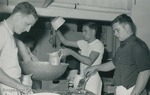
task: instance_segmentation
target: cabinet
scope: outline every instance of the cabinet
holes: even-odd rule
[[[110,8],[117,9],[131,9],[131,6],[130,5],[132,0],[53,0],[56,2],[62,3],[73,4],[77,4],[77,7],[76,7],[78,10],[78,7],[83,6],[92,6],[97,7],[108,8],[112,9]]]
[[[57,8],[60,10],[54,12],[51,10],[48,11],[54,13],[53,15],[57,14],[58,15],[62,16],[62,17],[82,19],[86,19],[101,20],[111,21],[112,20],[117,16],[120,14],[125,13],[127,14],[131,12],[131,11],[133,0],[55,0],[54,3],[51,4],[48,8],[52,9],[53,5],[54,6],[56,10]]]
[[[67,18],[85,19],[96,20],[103,20],[110,21],[114,19],[114,18],[120,14],[124,13],[129,14],[131,12],[133,3],[133,0],[53,0],[55,1],[46,8],[42,8],[37,6],[35,6],[38,14],[43,17],[50,17],[61,16]],[[4,12],[11,13],[13,8],[14,8],[14,5],[7,5],[9,6],[4,5],[2,6],[0,6],[0,11]],[[34,3],[42,4],[41,3],[39,0],[33,0]],[[17,0],[18,3],[22,1]],[[1,0],[3,1],[5,0]]]

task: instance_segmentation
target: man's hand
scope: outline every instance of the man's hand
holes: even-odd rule
[[[33,93],[31,87],[21,84],[18,86],[18,90],[26,95],[31,94]]]
[[[72,50],[68,48],[63,48],[65,49],[61,49],[61,55],[62,53],[64,57],[65,56],[71,55],[72,51]]]
[[[96,67],[98,66],[90,66],[92,67],[88,67],[84,70],[84,74],[87,76],[90,76],[96,74],[94,73],[98,72],[97,68]]]

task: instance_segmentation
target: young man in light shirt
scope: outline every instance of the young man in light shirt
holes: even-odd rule
[[[103,55],[104,51],[104,47],[102,42],[96,38],[96,32],[98,32],[97,29],[98,28],[96,24],[97,23],[91,22],[87,22],[89,23],[85,23],[82,28],[82,33],[84,40],[75,41],[71,41],[67,39],[62,35],[60,31],[57,31],[57,34],[61,41],[64,45],[78,48],[81,50],[80,54],[68,48],[63,49],[60,51],[64,54],[63,55],[69,56],[67,55],[71,55],[77,59],[81,62],[80,67],[80,75],[83,76],[84,76],[83,71],[85,69],[88,67],[101,64],[101,62]],[[101,95],[102,86],[102,82],[100,77],[98,73],[96,73],[96,74],[89,78],[89,79],[86,84],[85,89],[89,90],[90,91],[97,95]]]
[[[27,94],[28,93],[31,91],[31,88],[25,85],[21,84],[19,79],[21,76],[21,69],[18,62],[18,55],[17,57],[18,50],[16,46],[15,40],[13,35],[14,33],[21,34],[21,33],[26,31],[29,32],[30,28],[35,24],[38,19],[38,17],[37,13],[35,9],[32,5],[27,2],[22,2],[18,4],[17,4],[12,13],[8,18],[0,23],[0,91],[2,95],[20,95],[20,92]]]

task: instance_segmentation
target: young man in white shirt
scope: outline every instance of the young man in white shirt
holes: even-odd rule
[[[35,23],[38,19],[38,17],[37,13],[35,9],[32,5],[27,2],[21,2],[15,7],[11,15],[5,20],[0,23],[0,91],[2,95],[20,95],[20,92],[22,92],[26,94],[30,92],[31,90],[31,88],[20,83],[19,80],[19,79],[21,75],[21,69],[18,62],[18,57],[17,55],[18,49],[16,46],[15,40],[13,35],[14,33],[21,34],[21,33],[27,31],[28,33],[30,29]]]
[[[61,41],[64,45],[78,48],[81,50],[80,54],[68,48],[63,49],[60,51],[64,54],[63,55],[69,56],[67,55],[71,55],[77,59],[81,62],[80,67],[80,75],[83,76],[84,76],[83,71],[85,69],[88,67],[96,65],[101,64],[101,62],[103,55],[104,51],[104,47],[101,41],[97,39],[96,38],[96,32],[98,32],[97,29],[98,28],[96,24],[97,23],[91,22],[84,24],[82,28],[83,36],[84,40],[75,41],[71,41],[67,39],[62,35],[60,31],[57,32],[57,34]],[[102,82],[100,77],[98,73],[96,73],[96,74],[90,77],[86,84],[85,89],[86,89],[92,92],[97,95],[101,95],[102,86]]]

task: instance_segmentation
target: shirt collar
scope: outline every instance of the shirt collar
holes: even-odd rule
[[[6,27],[10,34],[13,35],[15,33],[13,32],[12,32],[10,28],[9,28],[7,23],[5,19],[3,22],[5,27]]]
[[[132,41],[135,37],[135,35],[133,34],[131,35],[126,39],[125,40],[120,42],[120,47],[122,47],[128,43],[128,42]]]

